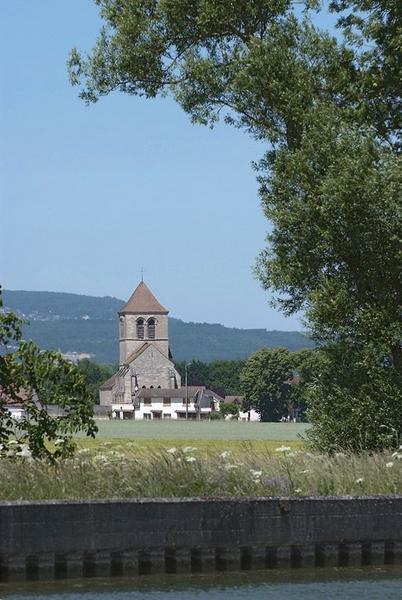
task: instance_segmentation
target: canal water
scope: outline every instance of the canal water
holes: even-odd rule
[[[402,600],[402,569],[390,568],[332,569],[316,571],[288,571],[224,573],[213,576],[200,575],[188,576],[171,575],[162,577],[145,576],[134,579],[90,579],[48,583],[40,582],[33,582],[29,584],[0,584],[0,600],[242,600]]]

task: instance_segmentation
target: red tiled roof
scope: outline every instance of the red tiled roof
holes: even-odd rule
[[[167,314],[168,310],[161,305],[144,282],[142,281],[137,287],[125,305],[120,309],[119,314],[125,314],[130,313],[139,314],[143,313],[158,314]]]

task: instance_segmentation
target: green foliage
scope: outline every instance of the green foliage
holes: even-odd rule
[[[106,365],[98,364],[88,359],[84,359],[78,362],[78,370],[83,374],[85,383],[91,400],[93,404],[99,404],[99,387],[117,371],[118,367],[117,365]]]
[[[292,361],[293,367],[298,376],[298,381],[296,385],[292,385],[291,396],[290,400],[292,408],[298,409],[299,416],[304,417],[306,413],[308,394],[312,383],[319,379],[321,371],[321,364],[323,360],[323,356],[320,350],[317,349],[313,350],[301,350],[292,354]]]
[[[262,194],[265,213],[273,224],[273,231],[268,237],[271,248],[261,254],[259,264],[259,276],[266,288],[274,288],[280,295],[278,303],[286,313],[305,310],[315,338],[325,344],[344,339],[357,344],[375,344],[389,354],[395,353],[396,365],[401,359],[399,344],[401,327],[400,314],[401,273],[396,267],[400,260],[402,224],[400,210],[400,190],[402,186],[402,160],[391,151],[380,144],[371,129],[355,128],[344,123],[338,114],[324,107],[312,118],[297,150],[284,149],[277,153],[274,173],[262,180]]]
[[[93,437],[97,430],[92,415],[92,407],[83,377],[75,366],[63,359],[58,352],[42,351],[32,342],[21,341],[20,320],[10,313],[0,313],[0,341],[3,346],[13,345],[12,351],[0,356],[0,441],[4,444],[15,437],[20,445],[25,447],[33,457],[55,458],[71,454],[75,450],[71,435],[80,430]],[[9,399],[23,404],[24,414],[20,419],[13,419],[8,408]],[[62,416],[51,416],[46,409],[49,404],[56,405],[62,409]]]
[[[288,414],[291,395],[291,387],[288,383],[292,376],[292,357],[290,352],[284,348],[272,349],[262,349],[253,354],[247,361],[240,375],[241,386],[244,397],[243,411],[252,408],[260,414],[262,421],[278,421],[283,416]]]
[[[210,420],[214,421],[217,420],[221,420],[223,419],[223,415],[219,412],[218,411],[214,412],[211,412],[210,415]]]
[[[240,391],[240,381],[239,377],[245,361],[239,360],[218,360],[207,363],[198,360],[189,362],[187,366],[188,385],[204,385],[222,396],[231,395],[237,395]],[[177,362],[176,366],[180,373],[182,378],[184,384],[185,367],[183,362]]]
[[[230,403],[223,402],[220,406],[220,411],[222,415],[223,419],[224,418],[229,415],[230,415],[234,418],[238,418],[239,416],[239,405],[238,405],[234,403]]]
[[[307,435],[316,448],[326,451],[342,451],[382,450],[386,448],[398,448],[402,441],[402,378],[392,366],[384,365],[382,355],[376,355],[371,349],[366,349],[357,354],[355,349],[351,349],[345,344],[336,344],[321,353],[321,364],[307,389],[308,417],[313,426]]]

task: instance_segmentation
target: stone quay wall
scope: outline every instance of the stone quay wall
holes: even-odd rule
[[[68,501],[0,502],[0,581],[106,576],[131,576],[150,573],[181,573],[225,570],[362,565],[402,564],[402,496],[368,497],[204,499],[153,499]]]

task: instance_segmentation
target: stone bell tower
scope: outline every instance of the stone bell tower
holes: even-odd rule
[[[119,310],[119,329],[120,365],[125,364],[130,356],[136,353],[146,342],[157,347],[168,359],[169,355],[168,326],[168,310],[162,306],[152,293],[145,283],[141,281],[126,304]]]

